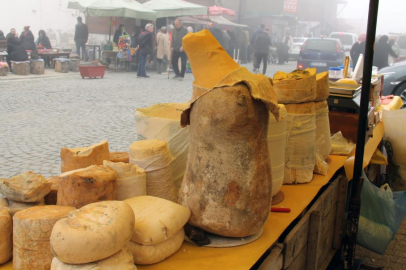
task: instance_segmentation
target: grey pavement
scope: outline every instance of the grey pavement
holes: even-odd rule
[[[7,178],[28,170],[32,170],[47,177],[60,174],[60,158],[59,154],[61,147],[77,147],[90,145],[104,139],[108,140],[111,151],[127,151],[131,143],[137,139],[135,132],[135,123],[133,114],[135,109],[150,106],[157,103],[180,102],[186,102],[191,99],[193,75],[188,73],[183,81],[167,79],[167,75],[159,75],[150,71],[151,78],[145,79],[136,78],[136,72],[107,72],[103,79],[82,79],[78,73],[60,74],[46,68],[46,73],[42,75],[19,76],[11,74],[0,79],[0,178]],[[286,65],[269,65],[267,75],[271,76],[278,70],[292,71],[297,65],[292,62]],[[248,64],[247,68],[252,71],[252,64]]]

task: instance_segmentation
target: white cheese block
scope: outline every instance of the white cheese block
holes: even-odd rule
[[[88,167],[92,165],[102,165],[104,160],[110,160],[108,141],[104,140],[100,142],[87,147],[71,148],[62,148],[60,152],[61,160],[61,173],[82,168]]]
[[[16,201],[23,202],[38,202],[42,200],[49,193],[51,188],[51,184],[42,175],[29,171],[22,174],[12,177],[8,179],[0,179],[0,191],[3,195],[9,199]]]
[[[316,146],[317,152],[321,155],[323,159],[327,159],[327,158],[331,151],[331,136],[329,120],[329,110],[327,101],[320,102],[315,102],[316,120]]]
[[[185,234],[183,228],[181,230],[170,238],[161,243],[151,246],[141,245],[131,241],[129,242],[128,247],[132,253],[134,257],[134,263],[142,265],[153,264],[162,261],[175,253],[181,246],[184,240]]]
[[[62,262],[70,264],[81,264],[93,262],[101,260],[113,255],[122,249],[128,242],[133,234],[134,226],[134,213],[131,208],[126,203],[118,201],[102,201],[104,202],[93,203],[71,212],[66,218],[62,219],[55,224],[51,237],[51,248],[54,255]]]
[[[58,258],[54,257],[52,261],[51,270],[137,270],[137,268],[134,264],[133,256],[126,246],[117,253],[105,259],[91,263],[75,265],[73,264],[68,264],[61,262]]]
[[[38,269],[49,269],[50,267],[53,256],[50,247],[50,238],[53,227],[57,221],[66,216],[75,209],[73,207],[61,206],[53,206],[38,206],[20,211],[13,216],[13,241],[14,245],[13,254],[13,266],[15,270]]]
[[[9,214],[7,210],[5,209],[0,208],[0,264],[2,264],[10,260],[12,256],[13,245],[12,238],[13,225],[12,224],[12,219]]]
[[[103,165],[110,168],[115,171],[117,175],[116,190],[117,196],[117,200],[123,200],[134,197],[146,195],[146,175],[145,170],[141,168],[134,164],[131,164],[119,162],[104,161]]]
[[[135,215],[135,228],[134,233],[131,238],[133,242],[144,245],[155,245],[163,242],[171,237],[181,230],[188,220],[191,214],[189,209],[180,205],[167,200],[156,197],[148,196],[140,196],[123,201],[130,205]]]
[[[100,201],[115,200],[116,198],[116,184],[117,176],[114,170],[104,166],[98,165],[93,165],[86,168],[67,172],[60,175],[60,181],[57,196],[57,205],[63,205],[74,206],[75,208],[79,208],[88,204]]]

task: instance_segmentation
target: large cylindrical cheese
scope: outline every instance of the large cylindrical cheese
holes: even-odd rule
[[[257,233],[262,227],[268,217],[272,194],[271,175],[267,142],[267,132],[269,117],[269,113],[265,104],[252,98],[251,93],[245,85],[241,84],[235,86],[216,88],[195,101],[191,109],[190,118],[190,133],[188,163],[184,179],[179,194],[179,203],[191,210],[190,224],[212,233],[230,237],[243,237]]]
[[[9,199],[16,201],[21,202],[33,203],[42,201],[49,192],[51,188],[51,184],[42,175],[29,171],[22,174],[12,177],[9,179],[0,179],[0,191],[3,195]]]
[[[123,201],[131,207],[135,215],[135,226],[133,235],[130,240],[142,245],[155,245],[163,242],[170,238],[178,232],[185,225],[189,218],[191,213],[187,208],[173,202],[153,196],[140,196]]]
[[[285,157],[285,161],[284,184],[306,183],[309,182],[313,179],[313,170],[315,165],[316,145],[316,119],[315,104],[312,102],[309,103],[297,104],[287,104],[285,105],[287,112],[287,135]]]
[[[147,195],[154,196],[169,200],[175,202],[177,201],[176,189],[173,181],[171,168],[170,165],[173,160],[173,156],[170,152],[166,142],[159,140],[143,140],[132,143],[130,147],[130,163],[135,164],[144,169],[146,173],[147,187]]]
[[[51,182],[51,189],[49,193],[45,196],[45,203],[48,205],[56,205],[57,203],[57,195],[59,188],[59,182],[60,184],[59,176],[54,176],[47,179],[48,182]]]
[[[329,120],[329,110],[327,101],[320,102],[315,102],[316,118],[316,149],[318,153],[320,153],[323,159],[327,159],[327,158],[331,151],[331,136]]]
[[[88,147],[70,148],[62,148],[60,152],[61,160],[61,172],[63,173],[65,172],[88,167],[92,165],[102,165],[104,160],[110,160],[109,147],[107,141],[103,140],[103,141],[92,145]]]
[[[13,241],[14,245],[13,254],[13,266],[15,270],[22,270],[33,269],[46,270],[50,268],[53,256],[50,247],[50,238],[53,227],[57,221],[66,216],[75,209],[73,207],[63,206],[48,206],[38,206],[20,211],[13,216]]]
[[[60,181],[57,199],[57,205],[63,205],[74,206],[75,208],[79,208],[88,204],[100,201],[112,200],[116,200],[116,185],[117,175],[114,170],[110,169],[110,168],[98,165],[94,165],[87,168],[64,173],[60,175]]]
[[[329,75],[328,71],[326,72],[318,73],[316,76],[316,89],[317,89],[316,93],[316,97],[315,101],[326,101],[329,96]]]
[[[270,163],[272,176],[272,196],[275,196],[280,190],[282,186],[284,177],[285,157],[286,130],[286,120],[287,114],[286,109],[284,105],[279,105],[279,117],[277,121],[274,116],[270,115],[269,119],[268,132],[267,138],[269,155],[270,159]]]
[[[51,270],[137,270],[137,268],[134,264],[133,256],[127,247],[125,247],[117,253],[105,259],[98,261],[90,263],[77,265],[72,264],[68,264],[61,262],[58,258],[54,257],[52,261]]]
[[[0,264],[2,264],[6,262],[11,259],[12,255],[13,246],[12,237],[13,228],[12,219],[7,210],[8,209],[0,208]]]
[[[52,231],[51,240],[51,245],[52,253],[62,262],[70,264],[83,264],[98,261],[106,258],[120,251],[128,242],[133,234],[134,226],[134,212],[128,204],[118,201],[105,201],[87,205],[77,210],[72,211],[67,217],[62,219],[56,223]]]
[[[152,246],[141,245],[137,243],[130,241],[128,245],[129,250],[132,252],[134,259],[135,264],[145,265],[157,263],[167,258],[176,252],[181,246],[184,240],[185,233],[184,233],[183,227],[179,232],[163,242]]]
[[[125,200],[133,197],[146,195],[146,175],[145,170],[134,164],[130,164],[119,162],[104,161],[103,165],[112,169],[116,172],[117,176],[116,189],[117,196],[117,200]]]

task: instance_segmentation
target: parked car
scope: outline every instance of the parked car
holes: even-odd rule
[[[333,32],[330,34],[330,38],[334,38],[339,39],[344,48],[347,55],[349,55],[349,53],[354,43],[358,41],[358,35],[352,33],[338,32]]]
[[[395,62],[390,66],[383,68],[379,70],[379,74],[381,74],[384,76],[383,93],[384,96],[389,95],[395,95],[400,96],[406,103],[406,60]]]
[[[304,43],[300,51],[297,63],[297,69],[313,68],[317,68],[317,72],[321,72],[326,71],[331,67],[337,67],[343,65],[345,60],[345,53],[343,47],[338,39],[322,38],[308,38]]]
[[[300,50],[302,46],[307,38],[305,37],[293,37],[293,44],[291,52],[289,54],[289,58],[293,58],[293,59],[297,60],[298,56],[299,56]]]

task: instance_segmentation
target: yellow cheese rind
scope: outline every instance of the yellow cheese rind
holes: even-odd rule
[[[8,205],[7,208],[9,210],[9,214],[13,217],[14,215],[20,211],[33,207],[37,206],[41,206],[45,205],[45,202],[43,198],[40,202],[32,203],[17,202],[12,200],[6,199],[8,198],[4,198],[2,199],[6,200]]]
[[[10,260],[12,256],[13,245],[12,238],[13,225],[12,224],[12,219],[9,214],[7,210],[5,209],[0,208],[0,264],[2,264]]]
[[[105,259],[95,262],[85,264],[81,264],[77,265],[62,263],[58,258],[54,257],[52,261],[51,270],[137,270],[137,268],[134,264],[133,256],[126,246],[117,253]]]
[[[65,172],[88,167],[92,165],[102,165],[104,160],[110,160],[109,146],[107,141],[104,140],[100,142],[87,147],[71,148],[62,148],[60,152],[61,160],[61,172],[63,173]]]
[[[51,236],[51,245],[52,253],[62,262],[69,264],[83,264],[102,260],[120,251],[128,242],[133,234],[134,226],[134,212],[126,203],[118,201],[102,201],[104,202],[93,203],[85,206],[80,209],[72,211],[67,217],[62,219],[55,224]]]
[[[181,230],[170,238],[161,243],[151,246],[141,245],[134,242],[130,241],[128,245],[129,250],[132,252],[134,259],[135,264],[145,265],[152,264],[160,262],[164,260],[175,253],[181,246],[184,240],[185,234],[183,228]]]
[[[168,150],[167,144],[165,141],[153,139],[154,140],[147,140],[137,141],[131,144],[130,147],[130,155],[133,159],[137,159],[137,160],[151,157],[152,156],[161,155],[165,154]]]
[[[110,155],[110,159],[108,159],[112,162],[118,162],[129,163],[129,153],[125,152],[110,152],[109,157]]]
[[[30,171],[24,173],[7,179],[0,179],[0,192],[7,198],[15,201],[32,203],[33,202],[38,202],[42,200],[49,193],[51,188],[51,184],[41,175]]]
[[[325,101],[329,96],[329,73],[327,72],[321,72],[323,73],[319,73],[316,75],[317,93],[315,101]]]
[[[161,243],[175,235],[187,222],[191,214],[189,209],[173,202],[156,197],[148,196],[142,196],[133,198],[124,201],[131,207],[135,215],[135,226],[134,233],[131,238],[133,242],[144,245],[155,245]]]

